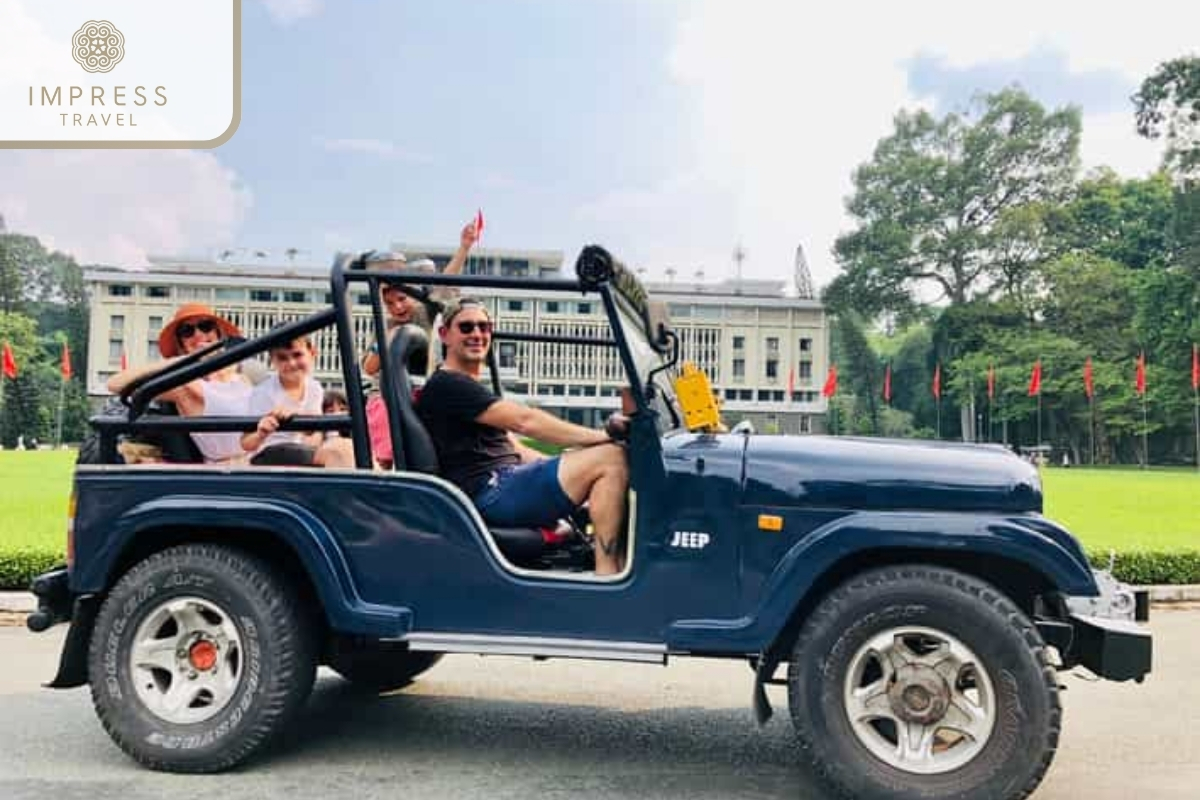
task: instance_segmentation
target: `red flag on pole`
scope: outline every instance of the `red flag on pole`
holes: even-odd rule
[[[989,365],[987,376],[987,395],[989,400],[994,398],[995,388],[995,371],[993,365]]]
[[[1089,355],[1084,365],[1083,378],[1085,395],[1089,400],[1092,399],[1094,392],[1092,359]]]
[[[837,391],[838,376],[836,364],[831,364],[827,376],[826,380],[822,389],[822,395],[828,398],[834,396]]]
[[[61,359],[61,372],[63,380],[69,380],[72,376],[72,371],[68,344],[64,341],[63,343]]]
[[[795,371],[794,366],[789,369],[787,384],[787,400],[791,400],[794,392],[795,380]]]
[[[1200,390],[1200,347],[1194,342],[1192,356],[1192,387],[1194,391]]]
[[[481,209],[478,209],[475,221],[476,245],[481,241],[484,228],[484,217]]]
[[[934,398],[940,400],[941,394],[941,377],[940,362],[936,363],[932,384],[932,391]]]
[[[1144,352],[1139,354],[1139,356],[1136,362],[1135,388],[1138,395],[1144,395],[1146,391],[1146,368]]]
[[[126,352],[122,350],[120,361],[120,368],[122,372],[128,369],[128,360]]]
[[[9,343],[5,342],[3,349],[2,366],[4,377],[11,379],[16,379],[18,372],[13,352]]]
[[[889,362],[886,366],[883,387],[883,397],[886,403],[890,403],[891,395],[891,366]]]
[[[1036,361],[1031,374],[1028,390],[1028,396],[1036,396],[1040,395],[1042,375],[1042,368],[1040,359]]]

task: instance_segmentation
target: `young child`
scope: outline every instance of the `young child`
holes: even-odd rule
[[[435,365],[436,319],[445,303],[457,296],[457,291],[450,287],[418,287],[386,282],[381,286],[380,295],[385,314],[386,334],[389,343],[395,330],[404,324],[415,324],[425,329],[431,340],[426,372],[431,373]],[[367,270],[409,270],[421,272],[437,272],[436,264],[428,258],[419,259],[410,264],[401,252],[376,253],[368,258]],[[447,275],[461,274],[470,251],[478,239],[479,233],[476,229],[476,221],[472,220],[461,230],[459,247],[442,272]],[[374,343],[362,360],[361,367],[366,376],[374,377],[379,371],[379,343]]]
[[[316,351],[307,336],[270,349],[270,359],[275,371],[253,389],[249,401],[250,416],[262,415],[255,431],[242,435],[241,442],[243,450],[250,454],[250,463],[254,465],[281,465],[300,466],[323,465],[317,454],[322,442],[321,434],[293,431],[279,432],[279,424],[295,416],[317,416],[323,413],[324,390],[312,376]]]
[[[338,389],[325,390],[322,405],[322,414],[327,415],[342,415],[348,413],[349,408],[346,394],[342,391]]]
[[[339,389],[329,389],[324,392],[322,404],[322,415],[344,415],[348,413],[349,409],[347,395]],[[324,433],[324,441],[337,438],[341,435],[339,431],[331,430]]]

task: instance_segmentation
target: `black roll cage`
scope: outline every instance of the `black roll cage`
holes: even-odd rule
[[[354,284],[367,284],[375,341],[384,343],[386,328],[379,289],[385,284],[419,287],[438,286],[532,290],[599,295],[611,324],[612,338],[558,336],[536,333],[493,332],[492,342],[506,341],[555,343],[617,348],[637,411],[649,414],[648,399],[623,327],[619,322],[620,311],[611,279],[612,257],[600,248],[591,245],[582,252],[576,266],[580,279],[542,279],[444,274],[403,270],[366,270],[365,255],[338,254],[331,269],[332,307],[300,319],[286,322],[253,339],[234,338],[218,342],[188,356],[171,367],[133,382],[120,395],[128,410],[127,418],[95,415],[89,422],[99,435],[102,463],[117,463],[117,437],[122,434],[169,431],[196,432],[251,431],[257,426],[258,417],[171,417],[147,415],[151,402],[162,393],[331,325],[335,325],[347,401],[352,413],[345,415],[297,416],[280,425],[281,430],[350,432],[357,468],[372,469],[373,462],[366,422],[366,397],[354,341],[349,288]],[[379,384],[386,407],[394,454],[393,470],[405,470],[399,408],[392,371],[397,367],[381,350]],[[495,346],[489,349],[489,370],[494,392],[503,394]],[[678,358],[678,338],[668,330],[663,332],[671,343],[671,367]],[[607,259],[606,266],[597,266],[597,258]]]

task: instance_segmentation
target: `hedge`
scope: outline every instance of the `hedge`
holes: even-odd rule
[[[19,550],[11,552],[0,552],[0,590],[28,590],[32,579],[39,574],[65,562],[64,553],[50,550]]]
[[[1136,585],[1161,584],[1200,584],[1200,550],[1169,552],[1125,552],[1116,554],[1113,569],[1117,580]],[[44,550],[23,550],[9,553],[0,552],[0,590],[27,590],[33,577],[63,562],[63,555],[59,552]],[[1095,567],[1108,568],[1110,558],[1108,552],[1090,551],[1087,556]]]
[[[1166,584],[1176,585],[1189,584],[1200,584],[1200,550],[1165,552],[1140,551],[1116,552],[1112,565],[1113,573],[1118,580],[1135,585]],[[1109,552],[1089,551],[1088,558],[1095,567],[1108,569],[1110,561]]]

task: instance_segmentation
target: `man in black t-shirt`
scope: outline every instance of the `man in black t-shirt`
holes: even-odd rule
[[[434,442],[443,476],[463,489],[489,524],[500,526],[549,526],[587,501],[596,536],[596,575],[617,574],[624,568],[624,556],[618,552],[628,479],[625,451],[606,433],[570,423],[542,411],[499,397],[479,382],[491,342],[491,320],[480,301],[464,298],[446,308],[439,334],[446,349],[445,363],[427,382],[419,398],[417,411]],[[514,434],[557,445],[580,448],[550,458],[521,444]]]

